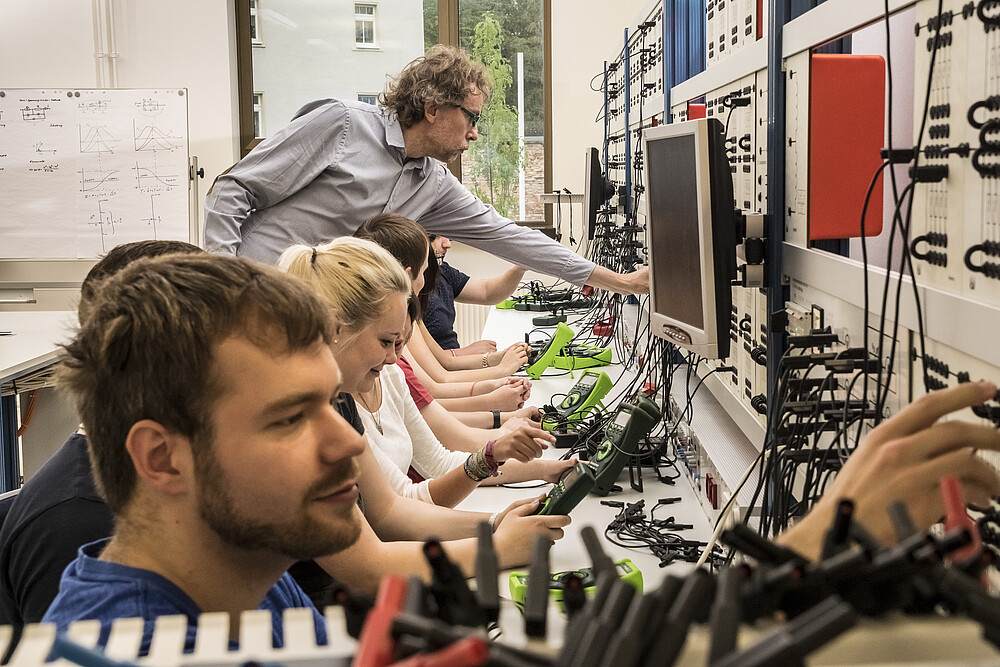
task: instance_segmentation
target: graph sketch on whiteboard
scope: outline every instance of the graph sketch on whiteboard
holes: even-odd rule
[[[159,195],[151,194],[150,197],[150,213],[149,217],[141,218],[141,221],[147,224],[152,230],[152,238],[157,240],[157,223],[161,221],[161,217],[156,213],[155,204],[155,198]]]
[[[118,176],[119,170],[95,170],[89,171],[81,169],[76,172],[80,174],[80,192],[89,192],[117,186],[119,180]]]
[[[169,191],[180,184],[180,179],[176,173],[161,173],[156,167],[144,166],[136,162],[134,169],[136,177],[137,185],[141,191],[146,192],[161,190],[165,188]]]
[[[108,239],[116,234],[116,225],[120,224],[122,220],[120,216],[115,215],[109,205],[109,200],[105,199],[97,200],[98,208],[98,213],[90,215],[91,225],[99,230],[101,242],[101,252],[106,253],[109,248],[115,245],[112,241],[109,245]]]
[[[114,137],[105,126],[101,125],[95,126],[88,126],[85,132],[83,125],[79,126],[80,140],[80,144],[79,149],[81,153],[113,153],[118,147],[121,142],[120,139]]]
[[[164,131],[155,125],[149,125],[139,128],[133,119],[133,129],[134,133],[135,151],[150,151],[163,150],[172,151],[184,146],[184,138],[176,134],[171,130]]]

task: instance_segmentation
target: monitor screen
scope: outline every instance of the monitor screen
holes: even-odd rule
[[[648,223],[650,231],[651,254],[657,257],[671,257],[673,261],[657,263],[657,284],[683,286],[684,290],[656,289],[652,306],[656,312],[704,330],[704,315],[702,301],[701,226],[691,223],[699,218],[698,180],[695,168],[696,152],[694,135],[681,135],[650,142],[648,170],[663,184],[669,183],[669,187],[655,186],[648,188]]]
[[[587,239],[594,240],[600,208],[614,195],[613,185],[607,180],[602,172],[599,150],[595,147],[591,147],[586,150],[585,165],[584,221],[584,225],[587,232]]]
[[[650,270],[650,323],[653,334],[707,358],[725,358],[729,353],[728,323],[732,300],[731,283],[736,274],[737,219],[733,198],[732,176],[726,155],[724,129],[718,119],[711,118],[675,123],[646,129],[643,134],[643,159],[644,195]]]

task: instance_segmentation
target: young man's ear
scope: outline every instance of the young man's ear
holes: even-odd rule
[[[126,438],[126,447],[140,480],[163,494],[174,495],[187,491],[193,478],[193,461],[189,439],[171,431],[157,421],[147,419],[134,423]]]

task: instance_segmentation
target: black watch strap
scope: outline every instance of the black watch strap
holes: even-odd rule
[[[490,411],[493,416],[493,429],[498,429],[501,425],[500,410],[495,409]]]

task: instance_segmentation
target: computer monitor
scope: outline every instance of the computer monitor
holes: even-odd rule
[[[603,204],[609,200],[614,194],[614,185],[607,180],[602,172],[599,153],[596,147],[587,148],[585,163],[586,168],[584,202],[584,226],[587,231],[587,238],[592,241],[595,236],[599,211]]]
[[[729,357],[729,325],[732,300],[731,281],[736,277],[737,213],[735,209],[731,171],[725,151],[724,127],[718,119],[708,118],[664,125],[645,130],[643,137],[643,163],[644,193],[650,272],[650,326],[655,335],[709,359]]]

